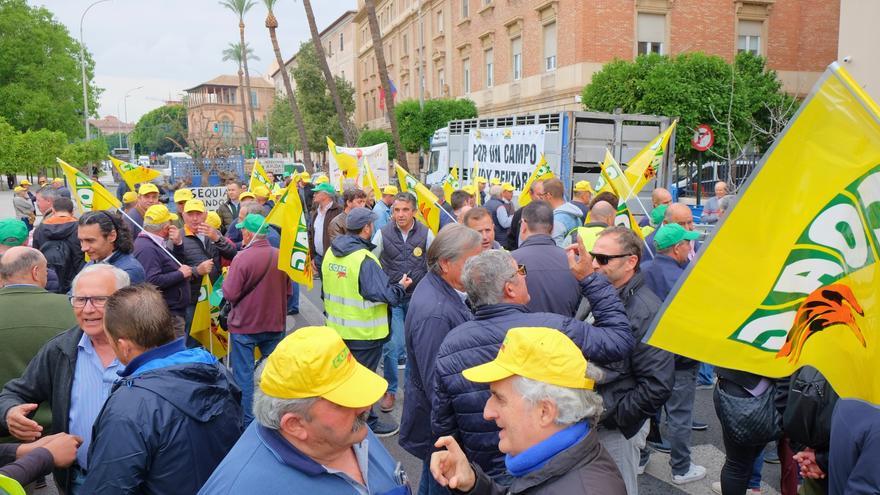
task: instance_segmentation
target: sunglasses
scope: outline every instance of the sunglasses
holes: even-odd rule
[[[621,254],[611,255],[599,253],[590,252],[590,254],[596,261],[599,265],[603,266],[608,264],[612,259],[623,258],[628,257],[633,255],[627,253]]]

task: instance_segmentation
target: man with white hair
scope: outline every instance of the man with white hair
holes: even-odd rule
[[[702,223],[711,224],[717,223],[720,219],[722,211],[720,204],[721,200],[728,195],[728,185],[722,181],[715,183],[714,190],[715,195],[707,200],[703,212],[701,219]]]
[[[506,335],[495,360],[462,371],[464,378],[475,383],[488,383],[491,393],[483,411],[484,418],[495,422],[500,429],[499,450],[506,454],[506,467],[513,480],[509,487],[496,483],[476,464],[470,464],[453,436],[443,436],[434,445],[447,450],[435,452],[431,459],[431,471],[439,485],[474,494],[543,493],[622,495],[626,493],[624,483],[614,463],[602,446],[593,427],[602,410],[602,397],[594,391],[594,376],[580,350],[566,335],[555,329],[542,327],[530,328],[512,328]]]
[[[287,336],[257,371],[258,383],[254,393],[254,420],[198,493],[204,495],[252,493],[256,494],[295,493],[343,495],[409,493],[405,472],[365,424],[371,405],[381,398],[387,387],[387,381],[356,361],[336,331],[328,327],[304,327]]]
[[[88,465],[88,451],[92,436],[92,426],[109,394],[113,383],[118,377],[117,371],[123,370],[104,331],[104,308],[109,297],[118,290],[129,285],[129,278],[126,272],[109,264],[94,264],[84,268],[74,279],[70,301],[78,324],[47,342],[30,362],[20,377],[9,381],[0,393],[0,425],[21,441],[30,442],[43,436],[43,427],[28,416],[42,403],[52,404],[52,431],[70,433],[83,438],[83,445],[78,449],[76,463],[68,469],[54,470],[54,479],[63,493],[76,493],[76,489],[83,483]]]

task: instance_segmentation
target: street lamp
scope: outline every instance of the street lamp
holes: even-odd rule
[[[90,140],[90,128],[88,120],[88,114],[87,85],[85,64],[84,49],[83,26],[83,21],[86,14],[92,7],[100,3],[106,2],[111,0],[97,0],[88,6],[84,11],[81,17],[80,26],[80,47],[81,69],[83,92],[83,116],[86,136],[86,140]]]
[[[138,86],[140,87],[133,88],[127,91],[124,96],[123,101],[124,99],[124,120],[126,124],[128,124],[127,113],[127,99],[131,93],[138,90],[143,88],[143,86]],[[130,157],[133,156],[130,145],[129,138],[130,133],[126,133],[126,145],[129,149]]]

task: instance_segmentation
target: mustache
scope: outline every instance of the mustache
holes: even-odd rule
[[[369,411],[365,411],[357,416],[352,426],[351,431],[352,433],[356,433],[361,429],[367,426],[367,419],[369,415]]]

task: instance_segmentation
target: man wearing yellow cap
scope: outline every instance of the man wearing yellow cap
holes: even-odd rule
[[[149,183],[145,183],[140,185],[137,192],[138,198],[134,208],[130,209],[125,212],[127,214],[126,221],[131,230],[132,236],[137,236],[140,231],[144,223],[144,216],[146,212],[151,206],[159,204],[159,189],[155,184]]]
[[[128,191],[123,194],[122,200],[124,209],[128,210],[134,207],[138,199],[137,193],[132,191]]]
[[[382,188],[382,199],[374,205],[373,210],[377,217],[374,226],[377,231],[391,221],[391,206],[394,201],[394,197],[399,193],[398,188],[392,185],[388,185]]]
[[[573,196],[571,203],[582,211],[582,218],[586,218],[589,211],[589,207],[592,196],[592,187],[589,181],[583,180],[577,182],[574,187],[572,196]]]
[[[62,196],[70,199],[72,198],[70,190],[64,185],[64,179],[59,177],[53,179],[51,187],[55,189],[59,196]]]
[[[434,446],[447,450],[435,452],[431,459],[431,471],[439,485],[474,494],[504,494],[535,493],[617,495],[627,494],[624,483],[613,461],[601,445],[593,428],[603,409],[602,398],[594,390],[594,371],[590,369],[579,348],[566,335],[555,329],[539,328],[513,328],[507,334],[495,360],[463,371],[464,378],[477,383],[488,383],[492,393],[484,407],[483,416],[497,424],[500,429],[498,449],[505,454],[505,466],[514,480],[509,487],[497,484],[476,464],[470,463],[452,435],[441,437]]]
[[[13,205],[16,218],[20,219],[27,226],[28,230],[32,230],[35,219],[35,211],[33,203],[30,200],[27,195],[27,190],[21,186],[14,187]]]
[[[268,215],[274,205],[274,201],[271,200],[271,192],[267,186],[260,185],[255,187],[253,192],[255,196],[256,201],[264,208],[265,215]]]
[[[366,417],[371,405],[381,397],[387,386],[385,380],[359,363],[336,332],[328,327],[304,327],[285,337],[257,372],[260,381],[254,392],[254,420],[201,489],[199,495],[301,493],[316,495],[404,494],[409,493],[404,472],[366,425]]]
[[[182,231],[171,224],[178,216],[169,212],[166,206],[158,204],[149,207],[145,213],[143,229],[136,237],[134,243],[134,256],[143,266],[147,282],[158,287],[173,314],[182,318],[186,318],[186,310],[190,300],[189,280],[193,274],[191,267],[185,264],[181,264],[166,251],[171,251],[176,258],[183,259],[183,250]]]

